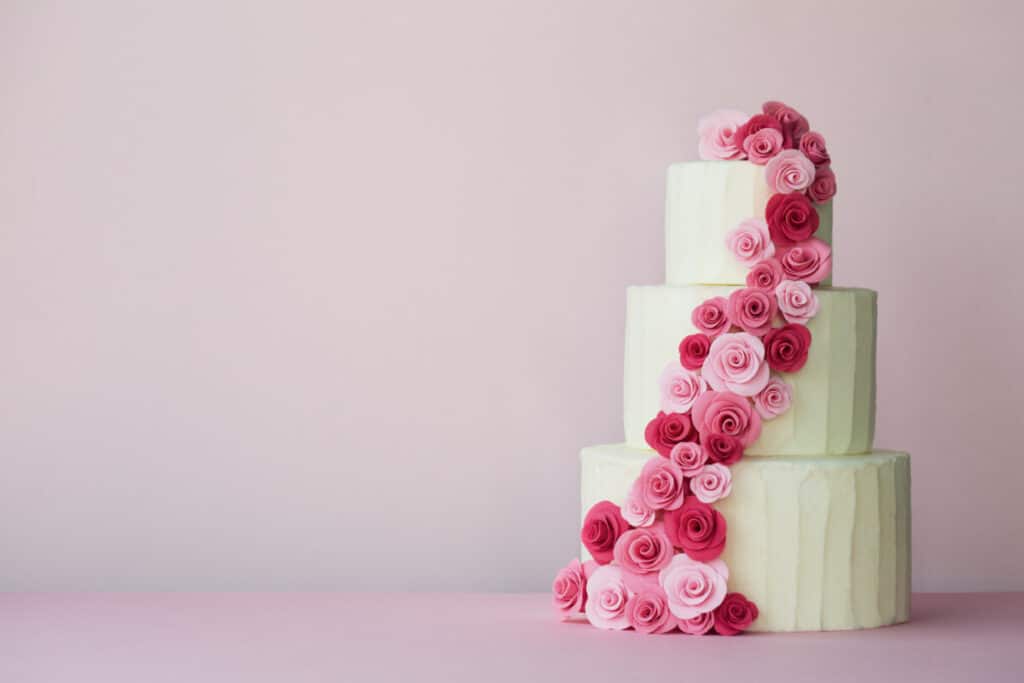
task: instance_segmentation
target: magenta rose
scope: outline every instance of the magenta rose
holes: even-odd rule
[[[793,193],[789,194],[775,194],[767,201],[765,212],[769,234],[774,243],[778,245],[790,245],[810,239],[819,228],[820,218],[818,213],[810,202],[803,194]]]
[[[816,238],[811,239],[788,246],[781,247],[781,251],[779,259],[785,278],[792,280],[801,280],[811,284],[816,284],[826,279],[831,272],[832,263],[830,245]]]
[[[627,573],[646,574],[659,571],[668,565],[673,555],[673,548],[671,542],[659,523],[651,527],[627,530],[618,540],[614,550],[614,559],[617,565],[623,568]]]
[[[753,398],[754,407],[763,420],[770,420],[786,412],[790,407],[792,400],[792,388],[785,382],[777,377],[772,377],[762,391]]]
[[[753,288],[744,288],[732,292],[728,300],[729,304],[728,315],[731,323],[756,337],[763,336],[770,328],[778,306],[776,298],[764,290]],[[725,339],[724,335],[718,339]]]
[[[663,519],[666,534],[674,546],[680,549],[690,558],[702,562],[708,562],[719,557],[724,549],[726,541],[726,521],[722,514],[709,505],[693,497],[688,497],[679,509],[666,512]]]
[[[779,310],[787,322],[805,324],[816,315],[819,309],[819,300],[807,283],[801,281],[785,280],[776,287],[775,293]]]
[[[738,129],[735,136],[738,143],[742,149],[749,138],[766,129],[777,131],[782,138],[782,124],[772,116],[764,114],[756,114],[744,122]]]
[[[806,362],[811,342],[811,334],[807,327],[799,324],[789,323],[780,328],[773,329],[765,338],[765,351],[767,362],[771,369],[780,372],[798,372]]]
[[[718,463],[711,463],[702,468],[690,481],[691,492],[702,502],[710,504],[728,496],[731,492],[732,479],[729,467]]]
[[[836,181],[834,173],[828,164],[818,167],[813,181],[807,190],[807,195],[816,202],[821,203],[825,202],[832,198],[836,193]]]
[[[622,630],[631,626],[625,609],[631,593],[626,584],[624,573],[620,566],[604,565],[596,569],[588,579],[587,586],[587,599],[584,610],[589,622],[596,627],[609,630]]]
[[[744,446],[739,438],[725,434],[717,433],[713,433],[703,436],[703,441],[701,445],[705,455],[705,459],[710,462],[725,465],[732,465],[739,461],[744,453]]]
[[[676,464],[682,471],[685,477],[693,477],[703,466],[707,460],[708,456],[701,444],[694,442],[684,442],[676,445],[670,453],[669,460]]]
[[[771,240],[767,224],[762,220],[755,218],[750,218],[743,221],[726,235],[726,243],[727,247],[737,260],[746,265],[752,265],[761,259],[773,256],[775,251],[775,247]]]
[[[702,366],[710,348],[711,341],[709,337],[702,333],[698,333],[686,336],[679,345],[679,349],[680,364],[684,367],[690,370],[699,370]],[[779,266],[779,272],[781,277],[781,266]]]
[[[809,131],[800,138],[799,149],[809,160],[817,166],[830,163],[830,156],[827,150],[824,137],[819,132]]]
[[[589,562],[584,565],[577,559],[572,559],[569,564],[558,572],[552,584],[552,593],[553,605],[555,609],[563,619],[567,619],[583,611],[586,603],[586,577],[596,569],[596,563]]]
[[[763,388],[769,378],[769,370],[764,361],[764,347],[760,339],[746,332],[722,334],[713,341],[701,372],[710,387],[717,392],[729,391],[742,396],[753,396]],[[761,290],[748,290],[756,293]]]
[[[727,594],[726,583],[729,577],[729,570],[723,561],[717,560],[705,563],[683,554],[674,556],[669,566],[660,572],[659,582],[666,594],[671,612],[678,619],[692,619],[701,615],[711,613],[721,604]]]
[[[757,606],[742,594],[733,592],[726,595],[724,599],[714,612],[714,628],[716,633],[727,636],[735,635],[748,629],[753,622],[760,615]]]
[[[714,626],[714,612],[707,612],[685,620],[681,620],[677,619],[677,625],[682,633],[690,635],[704,635],[710,632]]]
[[[614,546],[619,537],[630,527],[621,514],[620,507],[611,502],[606,500],[597,503],[587,512],[581,530],[581,541],[590,553],[594,560],[600,564],[608,564],[613,558]]]
[[[686,441],[695,441],[698,436],[689,415],[678,413],[671,413],[659,412],[657,416],[650,421],[645,429],[645,439],[648,445],[664,457],[668,457],[673,447],[678,443]]]
[[[712,338],[729,330],[729,322],[727,312],[728,303],[725,297],[714,297],[706,300],[696,307],[691,314],[691,321],[698,330]]]
[[[690,411],[693,403],[700,394],[707,390],[707,384],[703,377],[695,371],[684,368],[679,361],[671,361],[662,371],[659,377],[659,384],[661,400],[661,410],[667,413],[686,413]]]
[[[813,163],[798,150],[786,149],[771,159],[765,166],[765,175],[767,184],[774,192],[785,194],[796,192],[802,192],[810,186],[815,176],[815,168]]]
[[[784,141],[784,147],[791,148],[797,145],[804,134],[809,131],[809,124],[806,118],[796,110],[783,103],[775,101],[764,102],[762,110],[765,114],[777,120],[781,125]]]
[[[780,152],[783,148],[784,136],[780,131],[770,128],[764,128],[746,137],[742,144],[749,161],[755,164],[763,165]]]
[[[636,482],[642,503],[647,507],[654,510],[676,509],[683,504],[686,489],[684,474],[680,467],[669,458],[652,458],[645,463]]]
[[[627,602],[626,610],[630,625],[639,633],[650,634],[659,634],[666,633],[675,628],[677,621],[669,609],[667,597],[660,585],[653,585],[635,593]]]
[[[747,116],[740,112],[732,110],[718,110],[701,118],[698,123],[698,131],[699,141],[698,146],[699,158],[705,160],[734,160],[741,159],[745,156],[741,146],[741,140],[737,138],[737,131],[747,120]]]
[[[782,280],[784,275],[780,262],[775,258],[771,258],[760,261],[751,268],[746,277],[746,283],[748,287],[766,290],[773,291]]]
[[[744,446],[749,446],[760,436],[761,428],[760,416],[754,411],[749,400],[730,392],[708,391],[696,401],[692,412],[694,425],[703,437],[716,434],[734,437]]]

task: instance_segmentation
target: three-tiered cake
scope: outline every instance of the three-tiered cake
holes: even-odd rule
[[[759,115],[721,111],[701,121],[701,161],[675,164],[668,171],[666,211],[666,285],[630,287],[627,296],[624,399],[625,443],[590,447],[582,450],[583,563],[575,562],[558,574],[554,586],[556,608],[566,617],[582,612],[598,627],[656,632],[811,631],[876,627],[908,620],[910,580],[910,472],[908,454],[874,449],[876,293],[866,289],[831,287],[832,201],[836,186],[824,140],[794,109],[768,102]]]

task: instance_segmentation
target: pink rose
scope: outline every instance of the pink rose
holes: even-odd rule
[[[673,555],[673,547],[671,542],[660,524],[647,528],[632,529],[624,533],[616,543],[614,554],[615,562],[627,572],[637,574],[646,574],[659,571],[668,565]]]
[[[777,309],[777,298],[764,290],[753,288],[744,288],[732,292],[728,300],[729,304],[728,315],[731,323],[756,337],[762,336],[771,329],[772,321]],[[728,335],[723,335],[718,339],[724,339]]]
[[[830,163],[830,156],[827,150],[824,137],[818,132],[811,131],[806,133],[800,138],[799,149],[809,160],[817,166]]]
[[[654,510],[671,510],[679,507],[684,503],[685,489],[684,473],[676,464],[667,458],[651,458],[644,465],[636,482],[641,502],[647,507]]]
[[[765,114],[755,114],[742,125],[736,132],[735,139],[740,147],[744,147],[748,139],[765,129],[772,129],[782,134],[783,127],[781,123],[773,117]]]
[[[715,462],[704,466],[690,481],[690,486],[693,493],[701,502],[710,504],[726,497],[731,493],[731,472],[727,466]]]
[[[766,180],[769,187],[776,193],[785,194],[796,192],[801,192],[810,186],[815,177],[815,168],[813,163],[798,150],[788,149],[781,152],[770,160],[765,166]]]
[[[667,458],[675,445],[680,442],[687,441],[693,441],[697,439],[697,434],[693,426],[691,418],[688,414],[659,412],[657,416],[650,421],[645,429],[645,439],[649,446],[662,456]]]
[[[728,636],[735,635],[746,630],[759,615],[758,607],[741,593],[728,593],[715,611],[715,630],[718,634]]]
[[[692,412],[694,425],[702,436],[718,434],[737,438],[743,446],[749,446],[760,436],[761,428],[760,416],[754,411],[749,400],[729,392],[708,391],[695,402]]]
[[[637,592],[632,596],[627,604],[626,610],[630,624],[637,632],[647,634],[660,634],[670,632],[676,625],[677,621],[669,609],[667,597],[660,585],[654,585],[649,588]]]
[[[629,527],[622,517],[619,506],[606,500],[597,503],[587,512],[581,530],[581,541],[596,561],[600,564],[606,564],[612,560],[615,543],[618,539]]]
[[[706,335],[702,333],[687,335],[679,345],[680,364],[684,367],[690,370],[698,370],[701,368],[710,348],[710,338]],[[779,269],[780,278],[782,273],[780,264]]]
[[[723,601],[726,595],[726,584],[729,574],[726,564],[720,560],[704,563],[682,554],[674,556],[669,566],[662,570],[659,576],[660,584],[666,594],[671,613],[680,620],[689,619],[714,611]]]
[[[684,442],[676,445],[672,450],[670,454],[669,459],[681,469],[685,477],[692,477],[700,470],[707,461],[708,455],[702,445],[694,442]]]
[[[805,324],[818,313],[819,305],[818,299],[807,283],[801,281],[785,280],[776,287],[775,292],[779,310],[788,322]]]
[[[704,562],[708,562],[720,556],[725,547],[727,526],[724,516],[716,509],[694,497],[688,497],[679,509],[666,511],[663,518],[665,532],[673,545],[682,550],[692,559]]]
[[[727,309],[728,303],[725,297],[714,297],[706,300],[696,307],[691,314],[691,321],[696,328],[711,338],[729,330],[729,324]]]
[[[766,290],[773,291],[778,284],[783,278],[783,271],[780,262],[775,258],[769,258],[759,262],[753,266],[746,276],[746,283],[748,287]]]
[[[569,564],[558,572],[552,584],[552,595],[554,607],[563,619],[567,619],[583,611],[587,599],[586,586],[587,577],[596,569],[597,564],[593,562],[583,564],[577,559],[572,559]]]
[[[708,612],[685,620],[677,620],[677,624],[681,632],[690,635],[704,635],[710,632],[714,626],[714,612]]]
[[[611,565],[603,565],[595,570],[588,580],[586,588],[588,597],[584,609],[586,615],[591,624],[599,628],[610,630],[623,630],[630,626],[626,608],[630,595],[624,579],[623,570],[619,567]]]
[[[634,527],[649,527],[655,522],[656,516],[656,511],[648,506],[644,502],[638,481],[634,481],[621,507],[621,513],[624,520],[630,525]]]
[[[783,148],[784,137],[780,131],[769,128],[764,128],[746,137],[742,143],[743,149],[750,161],[755,164],[763,165],[780,152]]]
[[[752,396],[759,392],[766,384],[769,376],[769,369],[764,360],[764,346],[759,338],[745,332],[723,334],[712,342],[707,358],[702,369],[702,374],[709,386],[717,392],[729,391],[742,396]]]
[[[684,368],[679,361],[672,361],[664,368],[659,377],[659,383],[661,399],[661,411],[668,413],[688,413],[698,396],[707,390],[707,384],[703,377],[695,372]]]
[[[829,165],[824,165],[817,168],[814,180],[808,188],[807,193],[810,198],[816,202],[821,203],[825,202],[832,198],[836,193],[836,181],[835,176]]]
[[[748,120],[747,114],[732,110],[718,110],[701,118],[698,123],[699,145],[698,143],[699,158],[705,160],[735,160],[744,158],[744,153],[740,146],[740,140],[736,139],[737,130]]]
[[[809,131],[809,125],[807,119],[796,110],[783,103],[775,101],[764,102],[762,110],[765,114],[774,118],[781,124],[785,147],[791,148],[798,144],[803,135]]]
[[[743,457],[744,449],[742,442],[738,437],[720,433],[713,432],[703,436],[702,448],[704,449],[706,461],[726,465],[733,465]]]
[[[761,219],[750,218],[743,221],[726,235],[726,244],[732,254],[742,263],[749,266],[764,258],[774,256],[775,248],[770,236],[767,223]]]
[[[792,399],[792,389],[788,384],[778,377],[772,377],[764,388],[753,400],[755,409],[762,419],[770,420],[784,413],[789,409]]]
[[[786,279],[804,281],[810,284],[816,284],[827,278],[831,271],[831,249],[828,244],[816,238],[813,238],[793,245],[781,247],[779,259]]]

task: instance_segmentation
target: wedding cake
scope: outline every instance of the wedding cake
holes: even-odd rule
[[[698,126],[700,161],[673,164],[668,171],[666,210],[666,285],[628,288],[625,348],[624,443],[584,448],[581,454],[582,556],[558,572],[553,585],[553,603],[562,618],[585,618],[602,629],[732,635],[745,631],[812,631],[868,628],[903,622],[909,618],[910,564],[910,467],[907,453],[874,449],[876,292],[832,286],[832,205],[837,185],[825,141],[794,108],[770,101],[754,116],[726,109],[702,118]]]

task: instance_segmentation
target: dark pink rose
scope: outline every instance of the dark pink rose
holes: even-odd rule
[[[781,102],[773,101],[764,102],[762,111],[776,120],[781,124],[785,148],[793,148],[798,144],[801,137],[810,130],[808,120],[796,110]]]
[[[812,337],[808,328],[801,324],[790,323],[769,332],[764,341],[766,358],[769,367],[778,372],[795,372],[800,370],[806,362]]]
[[[714,629],[717,634],[728,636],[735,635],[746,630],[759,615],[758,607],[746,598],[742,593],[728,593],[723,601],[714,611]]]
[[[815,177],[807,191],[808,196],[816,202],[821,203],[830,200],[836,193],[836,181],[835,176],[829,165],[828,164],[817,167]]]
[[[586,582],[589,575],[597,565],[593,562],[582,564],[578,559],[572,559],[568,565],[558,572],[552,584],[552,593],[553,605],[556,611],[563,619],[567,619],[576,614],[582,613],[585,607],[586,599]]]
[[[812,238],[806,241],[780,247],[779,261],[786,279],[795,280],[801,280],[810,284],[817,284],[827,278],[831,272],[832,263],[831,256],[831,249],[828,244],[816,238]]]
[[[809,160],[817,166],[830,163],[830,156],[827,150],[824,138],[820,133],[812,131],[803,135],[800,139],[799,148]]]
[[[777,299],[765,290],[753,288],[743,288],[730,293],[728,315],[732,324],[755,336],[763,336],[771,327],[773,318],[777,310]]]
[[[743,148],[746,139],[765,129],[772,129],[782,134],[782,124],[774,117],[764,114],[756,114],[750,118],[737,129],[734,138],[737,145]]]
[[[606,500],[597,503],[587,512],[581,530],[581,540],[596,562],[600,564],[608,564],[613,558],[615,543],[622,534],[630,528],[621,514],[620,507],[611,502]]]
[[[659,585],[655,584],[642,590],[636,592],[629,600],[626,606],[626,611],[630,624],[637,632],[647,634],[660,634],[670,632],[676,625],[677,621],[670,611],[666,594]]]
[[[645,441],[663,457],[668,458],[674,446],[678,443],[686,441],[695,441],[698,435],[688,414],[659,412],[657,416],[650,421],[645,429]]]
[[[765,211],[769,234],[774,243],[779,246],[790,245],[810,239],[819,228],[820,220],[819,215],[807,197],[799,193],[775,194],[767,202]]]
[[[746,283],[748,287],[771,291],[774,291],[784,278],[783,268],[777,258],[769,258],[761,261],[754,265],[747,274]]]
[[[702,562],[709,562],[720,556],[724,548],[726,540],[726,520],[716,509],[694,497],[689,497],[679,509],[666,512],[664,518],[665,532],[673,545],[682,550],[690,559]]]
[[[614,550],[614,559],[617,565],[623,568],[627,573],[638,574],[656,573],[669,564],[673,555],[673,550],[671,542],[660,524],[651,527],[631,529],[623,533],[616,543]]]
[[[692,370],[699,370],[702,366],[710,348],[711,341],[709,337],[702,333],[696,333],[685,337],[679,346],[680,363],[685,368]],[[781,265],[779,271],[781,278]]]
[[[691,320],[696,328],[710,337],[714,337],[729,330],[729,324],[727,309],[728,301],[723,297],[714,297],[706,300],[696,307],[691,314]]]
[[[732,465],[739,461],[744,453],[744,446],[738,437],[720,433],[712,433],[703,437],[701,446],[704,454],[709,462],[727,466]]]
[[[703,438],[715,434],[733,437],[739,440],[742,446],[750,446],[761,434],[761,418],[754,410],[750,401],[743,397],[729,392],[707,391],[695,402],[692,412],[694,425]]]

